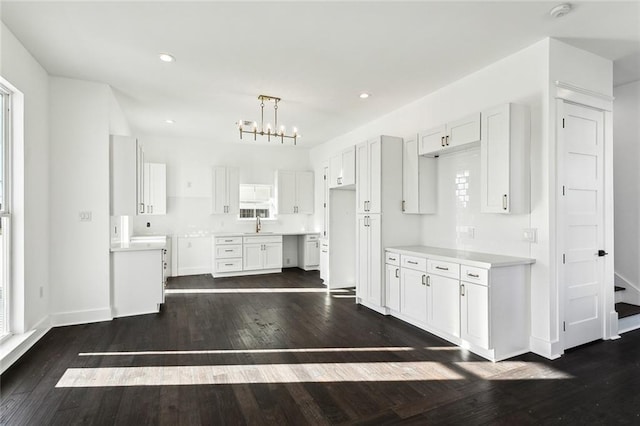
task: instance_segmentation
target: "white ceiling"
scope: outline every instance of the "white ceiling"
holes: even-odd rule
[[[239,139],[234,124],[238,119],[259,120],[258,94],[280,96],[279,122],[297,126],[303,135],[300,145],[312,146],[349,131],[548,36],[552,36],[625,65],[615,70],[618,83],[640,78],[640,1],[572,2],[575,11],[560,19],[551,19],[547,12],[559,2],[292,2],[71,2],[23,2],[2,0],[0,18],[50,74],[106,83],[113,87],[133,128],[138,134],[204,138],[222,142]],[[156,55],[168,51],[178,59],[174,64],[161,63]],[[365,101],[357,97],[363,90],[373,95]],[[164,122],[168,117],[177,121],[171,126]]]

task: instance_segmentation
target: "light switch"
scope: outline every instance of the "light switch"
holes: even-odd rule
[[[79,218],[81,222],[88,222],[92,221],[92,212],[90,211],[81,211],[79,214]]]
[[[523,230],[523,236],[524,240],[534,243],[537,241],[537,229],[535,228],[528,228]]]

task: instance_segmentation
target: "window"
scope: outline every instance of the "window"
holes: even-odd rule
[[[1,110],[0,125],[0,340],[9,334],[9,276],[10,244],[9,233],[10,227],[9,202],[10,150],[11,130],[10,126],[11,102],[11,92],[0,84],[0,106]]]
[[[271,185],[249,184],[240,184],[239,217],[241,219],[253,219],[257,217],[270,219],[273,218],[274,205],[274,201],[272,197],[273,188]]]

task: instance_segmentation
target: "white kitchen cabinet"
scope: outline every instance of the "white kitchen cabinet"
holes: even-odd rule
[[[454,121],[420,132],[419,155],[423,155],[435,157],[448,152],[453,152],[466,147],[466,145],[480,141],[480,113],[475,113]]]
[[[212,185],[213,192],[212,197],[212,214],[237,214],[239,210],[239,172],[238,168],[232,167],[214,167],[212,171],[212,176],[213,180]]]
[[[380,213],[381,205],[381,188],[382,138],[376,138],[360,144],[356,145],[356,170],[357,174],[356,187],[357,213]]]
[[[158,163],[144,163],[144,206],[145,210],[144,215],[162,215],[166,214],[166,165]]]
[[[490,322],[489,315],[489,289],[487,286],[466,282],[460,282],[460,322],[461,326],[460,335],[462,339],[479,347],[485,349],[490,349],[489,336],[489,326]]]
[[[390,309],[396,311],[400,311],[401,307],[400,298],[401,293],[400,288],[400,269],[399,265],[391,264],[386,264],[385,268],[386,272],[385,282],[386,288],[386,295],[385,306]]]
[[[282,235],[277,236],[252,236],[243,238],[243,271],[269,270],[275,272],[280,272],[282,268],[283,253],[282,250]]]
[[[239,236],[227,236],[223,237],[217,236],[212,237],[212,275],[214,278],[224,276],[228,276],[233,273],[242,271],[243,267],[243,239]]]
[[[212,249],[210,238],[204,235],[194,235],[192,236],[177,236],[177,243],[175,248],[177,256],[177,276],[196,275],[210,273],[212,269],[211,263],[212,255],[211,251]]]
[[[112,135],[110,138],[110,216],[133,216],[144,213],[145,209],[144,200],[144,181],[143,158],[142,148],[138,140],[132,137],[118,136]]]
[[[372,305],[378,307],[382,307],[384,303],[382,280],[383,279],[382,270],[381,219],[381,215],[358,215],[356,235],[358,253],[356,257],[356,279],[357,285],[356,290],[358,297]]]
[[[320,278],[325,282],[329,282],[329,264],[330,260],[329,247],[329,241],[323,238],[320,242]]]
[[[400,272],[401,276],[401,313],[419,324],[424,325],[427,323],[428,307],[426,279],[426,272],[417,270],[410,269],[403,267]]]
[[[459,285],[459,280],[429,273],[427,276],[428,298],[428,316],[427,323],[435,329],[456,337],[460,337],[460,308]]]
[[[298,267],[306,271],[311,270],[318,270],[320,265],[320,236],[317,234],[312,234],[308,235],[302,235],[298,237]]]
[[[505,104],[482,112],[481,141],[481,161],[480,165],[481,177],[481,212],[490,213],[526,213],[530,212],[529,203],[529,152],[530,116],[527,106],[512,104]]]
[[[435,158],[430,158],[418,155],[418,146],[419,134],[413,134],[403,139],[403,155],[402,170],[403,174],[402,185],[402,192],[403,196],[402,207],[402,211],[407,214],[429,214],[436,213],[437,197],[437,163]]]
[[[121,317],[144,314],[155,313],[159,311],[160,304],[164,303],[164,249],[155,249],[151,250],[135,250],[115,251],[111,253],[112,316]]]
[[[335,155],[330,158],[329,169],[329,188],[338,188],[352,185],[356,183],[355,147],[350,147]]]
[[[314,174],[310,171],[288,171],[278,170],[276,173],[276,185],[278,208],[278,214],[290,214],[294,213],[305,214],[314,214]]]

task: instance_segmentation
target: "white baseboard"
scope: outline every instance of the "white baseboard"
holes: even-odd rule
[[[212,270],[211,266],[203,266],[199,267],[184,267],[178,268],[178,272],[176,276],[202,275],[203,274],[211,274]]]
[[[640,305],[640,288],[636,284],[632,283],[627,279],[619,274],[620,273],[614,273],[614,284],[625,288],[625,291],[616,292],[616,302],[623,302],[638,305]]]
[[[640,315],[635,315],[623,318],[618,320],[618,333],[620,334],[638,329],[640,329]]]
[[[109,321],[113,319],[111,307],[101,309],[81,311],[66,312],[51,314],[51,325],[55,327],[91,323],[96,322]]]
[[[0,374],[3,373],[21,357],[51,329],[50,322],[48,317],[42,318],[31,331],[17,335],[14,335],[3,341],[0,345]]]
[[[530,336],[530,348],[531,352],[541,356],[552,360],[560,358],[560,357],[564,351],[560,347],[560,341],[548,341],[538,338],[534,336]]]

